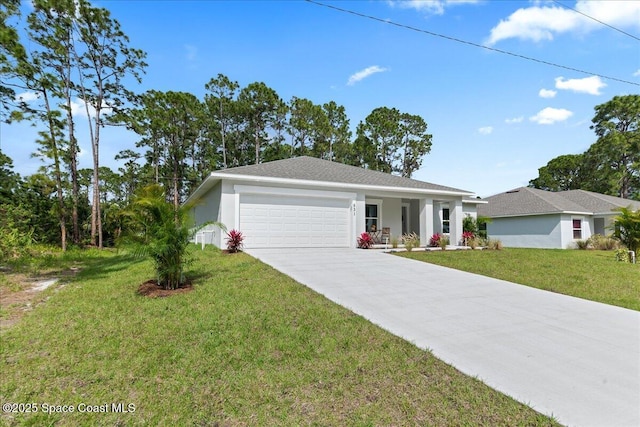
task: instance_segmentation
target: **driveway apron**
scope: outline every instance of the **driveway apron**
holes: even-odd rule
[[[640,312],[575,298],[370,250],[346,249],[253,249],[248,253],[328,298],[360,315],[390,332],[432,352],[440,359],[544,414],[553,416],[562,424],[574,426],[640,426]]]

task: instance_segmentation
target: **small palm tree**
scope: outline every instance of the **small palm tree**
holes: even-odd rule
[[[187,257],[187,247],[196,229],[191,227],[191,220],[190,211],[194,204],[186,204],[176,208],[173,204],[166,201],[166,196],[163,188],[158,185],[150,185],[140,190],[125,213],[126,223],[122,241],[133,250],[134,255],[142,257],[151,257],[154,262],[159,284],[163,289],[177,289],[185,280],[183,272],[185,264],[189,261]]]
[[[634,212],[629,205],[629,207],[616,209],[619,213],[614,219],[613,225],[614,229],[614,236],[622,242],[628,249],[637,253],[640,248],[640,209]]]

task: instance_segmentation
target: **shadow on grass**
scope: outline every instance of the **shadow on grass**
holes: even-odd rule
[[[108,257],[102,257],[90,258],[83,261],[81,269],[76,278],[85,278],[89,277],[94,278],[104,278],[116,272],[125,270],[129,268],[133,265],[139,264],[145,262],[145,258],[139,258],[126,253],[123,253]]]

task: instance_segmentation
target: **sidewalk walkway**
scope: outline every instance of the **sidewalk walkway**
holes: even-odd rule
[[[342,305],[389,331],[433,352],[436,356],[469,375],[476,376],[488,385],[529,405],[539,412],[556,417],[561,424],[575,426],[640,427],[640,312],[593,302],[429,264],[375,251],[351,249],[258,249],[247,252],[337,303]]]

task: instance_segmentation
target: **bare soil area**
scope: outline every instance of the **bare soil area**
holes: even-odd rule
[[[64,271],[49,272],[45,274],[34,276],[27,275],[22,273],[15,273],[8,270],[0,270],[0,331],[7,329],[17,323],[25,314],[36,306],[47,301],[42,293],[46,289],[53,286],[59,286],[60,279],[73,276],[78,272],[77,268]]]
[[[173,290],[166,290],[162,288],[158,285],[157,280],[150,280],[141,284],[138,289],[137,293],[140,295],[152,298],[166,297],[178,294],[189,292],[193,289],[191,281],[188,281],[182,285],[178,288]]]

